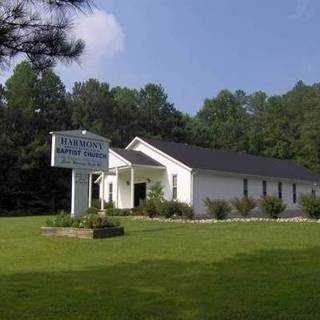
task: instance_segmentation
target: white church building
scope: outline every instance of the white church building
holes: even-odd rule
[[[108,202],[113,202],[117,208],[133,208],[139,205],[140,200],[147,197],[149,187],[159,181],[163,187],[164,195],[166,200],[176,199],[182,202],[186,202],[194,207],[196,215],[200,216],[205,214],[203,199],[207,197],[226,200],[247,195],[259,199],[262,195],[272,194],[282,198],[288,209],[296,209],[299,195],[305,193],[317,192],[320,175],[314,173],[290,160],[280,160],[272,158],[251,155],[244,153],[203,148],[184,144],[153,139],[136,137],[129,144],[125,149],[112,148],[109,153],[109,171],[100,175],[96,182],[99,183],[100,198]]]

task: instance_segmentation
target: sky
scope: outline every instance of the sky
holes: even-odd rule
[[[178,109],[193,114],[201,107],[204,99],[214,96],[222,89],[236,90],[241,89],[249,93],[262,89],[269,94],[279,94],[289,90],[299,79],[308,84],[320,81],[320,0],[270,0],[266,1],[250,0],[107,0],[98,0],[92,14],[75,18],[75,36],[83,38],[87,44],[86,50],[81,59],[81,63],[64,66],[58,65],[55,70],[61,77],[69,90],[74,82],[94,78],[108,82],[112,86],[118,85],[139,88],[149,82],[162,84],[168,94],[170,100]],[[2,81],[7,76],[2,74]]]

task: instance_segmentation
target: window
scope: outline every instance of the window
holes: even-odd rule
[[[243,196],[246,197],[248,196],[248,179],[243,179]]]
[[[267,181],[262,181],[262,188],[263,190],[262,195],[265,196],[267,195]]]
[[[113,202],[113,184],[111,183],[109,183],[108,198],[108,202],[111,203]]]
[[[293,203],[296,203],[297,198],[296,193],[296,185],[295,182],[292,186],[292,191],[293,199]]]
[[[282,199],[282,182],[278,182],[278,195],[279,199]]]
[[[177,176],[175,173],[172,177],[172,195],[173,199],[177,199]]]

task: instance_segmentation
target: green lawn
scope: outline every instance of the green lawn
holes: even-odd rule
[[[129,218],[122,219],[126,229],[126,236],[101,240],[89,240],[68,238],[42,237],[39,228],[47,217],[28,217],[24,218],[0,218],[0,319],[131,319],[260,319],[320,319],[320,224],[286,224],[264,223],[199,225],[192,225],[134,221]]]

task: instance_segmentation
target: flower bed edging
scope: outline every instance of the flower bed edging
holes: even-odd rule
[[[43,236],[63,236],[79,238],[92,239],[98,239],[111,237],[124,235],[124,228],[120,226],[121,227],[111,227],[96,229],[71,228],[59,227],[41,227],[41,231]]]
[[[263,222],[286,223],[320,223],[320,218],[319,220],[301,217],[285,218],[272,219],[270,218],[254,218],[256,217],[248,218],[232,218],[223,220],[209,219],[193,219],[195,220],[186,219],[161,218],[157,217],[155,218],[151,218],[143,216],[137,216],[132,219],[137,220],[153,221],[162,222],[184,223],[195,224],[201,224],[224,223],[234,223],[238,222],[242,223],[259,222]]]

